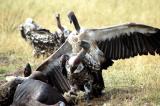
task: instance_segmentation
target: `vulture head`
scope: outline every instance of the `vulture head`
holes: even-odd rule
[[[21,36],[26,40],[27,40],[26,35],[29,31],[31,31],[39,29],[39,26],[34,22],[32,18],[27,18],[24,23],[19,26],[19,29],[21,33]]]
[[[69,69],[67,68],[69,71],[69,72],[73,73],[76,69],[77,71],[77,68],[84,58],[87,52],[89,51],[90,45],[87,41],[80,41],[82,42],[78,42],[78,45],[82,48],[80,52],[75,54],[76,55],[70,56],[70,57],[68,61],[68,65]]]
[[[81,31],[79,30],[81,29],[77,19],[73,11],[71,11],[68,13],[68,17],[70,21],[70,23],[73,23],[77,32]]]

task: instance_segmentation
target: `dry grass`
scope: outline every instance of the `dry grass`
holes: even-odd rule
[[[61,13],[62,21],[63,25],[67,26],[68,28],[72,29],[71,25],[70,25],[66,15],[68,11],[73,10],[76,14],[78,18],[81,25],[87,28],[94,28],[119,24],[121,23],[134,22],[142,23],[160,28],[160,0],[65,0],[67,1],[59,0],[0,0],[0,73],[5,73],[6,71],[15,70],[21,68],[29,61],[35,68],[43,59],[34,59],[31,54],[32,54],[32,48],[27,44],[23,40],[20,36],[18,29],[18,25],[24,21],[28,17],[32,17],[37,22],[43,26],[53,31],[55,30],[55,22],[53,16],[54,13],[57,12]],[[116,61],[115,64],[106,71],[104,71],[104,76],[105,78],[107,95],[111,95],[106,99],[106,105],[123,105],[129,106],[142,105],[160,105],[160,67],[160,56],[156,55],[157,56],[149,56],[137,57],[130,59]],[[139,89],[133,92],[129,88]]]

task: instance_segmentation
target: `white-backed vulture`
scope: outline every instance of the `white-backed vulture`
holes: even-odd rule
[[[136,56],[139,54],[140,55],[147,55],[149,52],[151,55],[155,55],[155,53],[160,54],[160,29],[145,25],[141,24],[130,23],[128,24],[124,24],[116,26],[98,29],[90,29],[80,30],[80,33],[71,33],[64,44],[55,52],[38,67],[37,70],[42,71],[44,71],[52,68],[52,62],[63,54],[75,52],[79,52],[80,48],[78,45],[78,42],[85,40],[89,42],[91,46],[89,54],[97,61],[97,63],[103,64],[105,66],[108,60],[114,60],[123,59]],[[103,67],[106,68],[108,67]]]
[[[40,72],[37,71],[33,73],[19,85],[18,86],[16,89],[13,100],[12,106],[37,106],[37,104],[44,106],[51,105],[53,105],[59,102],[60,101],[64,102],[67,106],[67,102],[61,93],[55,88],[54,88],[48,84],[48,78],[45,76]]]
[[[27,41],[32,45],[34,49],[33,54],[34,52],[34,56],[39,57],[41,55],[45,55],[49,56],[51,54],[61,46],[65,41],[70,32],[70,31],[62,26],[60,20],[60,16],[58,13],[56,16],[57,26],[59,29],[59,31],[56,31],[52,33],[52,32],[47,29],[41,27],[34,22],[31,18],[27,18],[25,22],[24,23],[20,25],[20,30],[22,38],[23,38]]]

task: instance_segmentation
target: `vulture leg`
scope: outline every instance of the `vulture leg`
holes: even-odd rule
[[[88,104],[90,99],[91,99],[92,87],[92,82],[88,81],[90,82],[88,82],[84,84],[84,88],[86,95],[85,99],[86,99],[87,104]]]
[[[103,90],[105,87],[104,82],[102,74],[102,70],[100,70],[97,72],[98,76],[99,84]]]

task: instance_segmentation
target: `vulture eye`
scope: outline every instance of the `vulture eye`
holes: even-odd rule
[[[76,32],[76,36],[77,35],[80,33]]]

